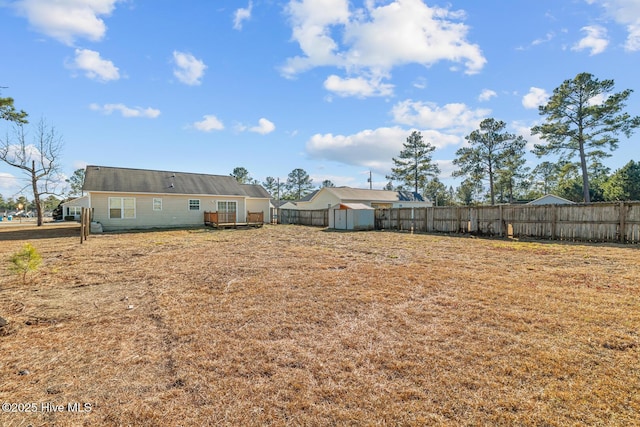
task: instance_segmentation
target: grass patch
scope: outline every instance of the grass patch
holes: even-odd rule
[[[0,269],[0,315],[12,324],[12,332],[0,337],[0,401],[14,402],[92,403],[91,413],[0,413],[1,425],[356,425],[640,425],[640,272],[637,247],[544,244],[381,232],[336,233],[298,226],[267,226],[250,230],[180,230],[91,236],[82,246],[74,236],[4,241],[0,255],[5,260],[28,240],[44,259],[36,278],[26,286],[18,286],[8,270]]]

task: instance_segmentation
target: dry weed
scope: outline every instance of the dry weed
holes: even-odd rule
[[[145,425],[640,425],[640,266],[636,247],[557,244],[379,232],[344,233],[296,226],[266,226],[262,229],[215,231],[203,229],[96,235],[79,246],[77,237],[38,235],[4,240],[0,252],[3,260],[27,240],[41,252],[44,261],[32,284],[22,287],[4,268],[0,270],[0,315],[11,322],[11,332],[0,337],[0,402],[37,404],[38,413],[1,412],[0,426]],[[70,402],[91,403],[91,412],[73,413],[65,409]],[[64,405],[64,413],[49,410],[53,405]]]

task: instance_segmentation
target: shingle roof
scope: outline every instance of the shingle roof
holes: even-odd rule
[[[240,186],[243,190],[247,196],[255,198],[271,198],[270,194],[260,185],[256,184],[240,184]]]
[[[374,189],[362,189],[346,187],[328,187],[327,190],[332,192],[337,197],[342,200],[352,200],[388,202],[403,201],[418,201],[422,202],[425,200],[417,193],[406,191],[372,190]]]
[[[231,176],[137,169],[96,166],[91,165],[86,167],[83,190],[88,191],[120,192],[127,193],[181,194],[217,195],[236,196],[262,197],[269,198],[268,193],[259,185],[241,185]],[[257,187],[262,188],[263,193]]]
[[[317,194],[319,190],[317,189],[315,190],[301,198],[300,201],[309,201]]]

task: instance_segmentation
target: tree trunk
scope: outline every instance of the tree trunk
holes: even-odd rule
[[[31,181],[34,199],[34,202],[36,206],[37,218],[37,226],[43,226],[43,217],[42,206],[39,193],[37,189],[37,178],[36,174],[35,161],[32,161],[31,176]]]
[[[492,206],[495,205],[494,181],[494,179],[492,167],[490,160],[489,162],[489,171],[488,169],[489,179],[490,190],[491,204]]]
[[[583,195],[585,203],[590,203],[590,196],[589,181],[588,172],[584,147],[584,142],[581,135],[581,131],[580,130],[579,143],[579,149],[581,168],[582,173],[583,189]]]

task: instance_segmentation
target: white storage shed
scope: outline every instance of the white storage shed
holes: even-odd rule
[[[329,209],[329,228],[339,230],[373,230],[375,227],[375,209],[362,203],[340,203],[333,206]]]

